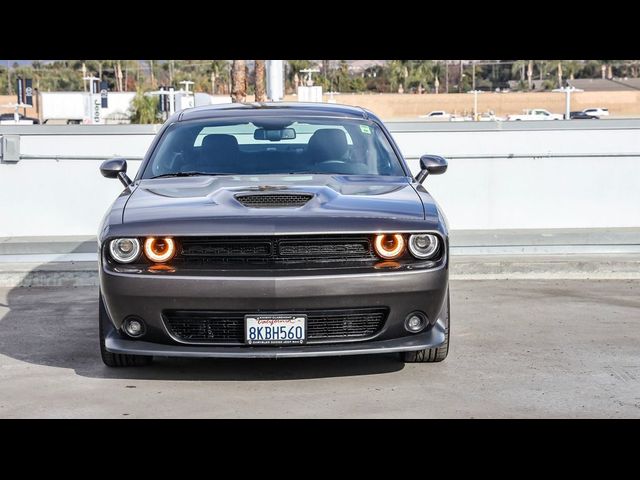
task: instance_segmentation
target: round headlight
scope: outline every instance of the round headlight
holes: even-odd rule
[[[167,237],[149,237],[145,240],[144,247],[145,255],[153,262],[161,263],[169,261],[175,254],[176,249],[174,239]]]
[[[376,253],[381,257],[385,259],[393,259],[397,258],[403,254],[405,250],[405,241],[403,236],[399,234],[380,234],[375,236],[374,245]]]
[[[139,256],[140,250],[140,242],[135,238],[119,238],[111,241],[109,245],[109,250],[113,259],[121,263],[131,263]]]
[[[409,250],[414,257],[421,259],[426,259],[432,257],[437,252],[439,244],[437,236],[430,234],[415,234],[410,236],[409,241]]]

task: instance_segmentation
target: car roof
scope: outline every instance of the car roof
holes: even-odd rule
[[[240,103],[222,104],[201,106],[184,110],[179,114],[178,121],[185,121],[199,119],[230,117],[285,116],[317,116],[367,119],[375,116],[370,112],[360,107],[337,104],[292,102],[256,102],[252,103]]]

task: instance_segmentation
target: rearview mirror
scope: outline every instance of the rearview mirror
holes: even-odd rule
[[[125,187],[129,186],[133,181],[126,175],[127,167],[127,161],[123,158],[114,158],[103,162],[100,167],[100,171],[103,176],[107,178],[118,178],[122,182]]]
[[[416,179],[420,184],[425,180],[427,176],[431,174],[433,175],[442,174],[446,172],[448,165],[448,163],[446,159],[440,156],[434,155],[423,155],[420,159],[420,164],[421,170],[417,176],[416,175]]]
[[[291,128],[275,129],[269,129],[259,128],[254,131],[254,140],[261,140],[276,141],[294,139],[296,138],[296,133],[295,129]]]

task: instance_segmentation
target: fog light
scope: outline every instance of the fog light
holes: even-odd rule
[[[427,323],[427,318],[425,314],[421,312],[412,312],[406,317],[405,322],[405,329],[412,333],[417,333],[421,331],[426,327]]]
[[[123,324],[123,328],[126,333],[131,337],[135,338],[144,335],[146,329],[144,323],[141,319],[135,318],[126,318]]]

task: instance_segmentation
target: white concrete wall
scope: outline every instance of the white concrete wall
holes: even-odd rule
[[[449,171],[444,175],[427,178],[425,185],[445,210],[452,229],[640,227],[640,122],[636,121],[589,121],[556,122],[542,126],[537,122],[519,122],[515,125],[388,123],[393,134],[415,172],[418,167],[417,157],[425,152],[451,157]],[[102,160],[95,157],[122,156],[135,159],[129,162],[129,174],[133,177],[157,127],[125,126],[80,126],[58,127],[34,126],[30,127],[0,127],[0,135],[21,133],[21,152],[26,158],[15,164],[0,163],[0,236],[57,235],[93,235],[104,212],[122,189],[119,181],[104,179],[97,170]],[[501,158],[512,155],[525,158]]]
[[[453,229],[640,227],[640,128],[565,130],[563,124],[552,130],[528,130],[395,132],[394,136],[414,172],[419,170],[417,157],[425,153],[440,154],[449,158],[449,169],[444,176],[428,178],[424,185],[443,207]],[[513,155],[527,158],[481,158],[491,156],[503,157]],[[604,127],[608,126],[607,121],[601,121]]]

